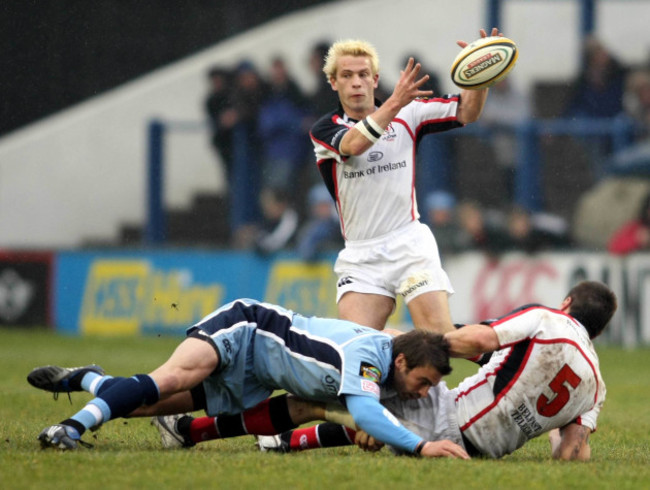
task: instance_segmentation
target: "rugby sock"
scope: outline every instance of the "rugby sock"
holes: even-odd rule
[[[62,423],[67,425],[71,425],[77,429],[81,435],[85,430],[113,419],[125,416],[142,405],[150,405],[156,403],[159,398],[158,386],[149,375],[136,375],[130,378],[112,379],[111,386],[102,391],[101,395],[92,400],[80,411]],[[70,422],[76,421],[77,425]]]
[[[290,418],[287,402],[287,394],[266,400],[254,407],[236,415],[225,415],[214,417],[202,417],[192,420],[189,429],[189,437],[194,443],[213,439],[233,437],[250,434],[261,435],[275,435],[294,428],[298,426]]]
[[[297,429],[283,433],[279,436],[287,445],[290,451],[297,451],[309,449],[346,446],[354,444],[355,431],[344,426],[331,423],[323,423],[310,427]]]
[[[81,388],[86,391],[96,396],[111,386],[116,382],[126,378],[120,377],[115,378],[108,375],[103,375],[93,372],[88,372],[83,377],[81,381]]]

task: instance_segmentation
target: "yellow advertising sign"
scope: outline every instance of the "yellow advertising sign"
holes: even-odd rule
[[[297,261],[276,261],[270,273],[265,296],[265,301],[280,305],[302,314],[333,318],[338,317],[336,302],[336,276],[333,271],[331,262],[323,262],[314,264]],[[402,327],[407,321],[405,317],[407,312],[402,298],[398,295],[395,312],[389,317],[388,324],[394,327]]]
[[[217,308],[221,303],[223,295],[223,287],[217,284],[209,285],[193,285],[189,271],[182,270],[156,270],[147,260],[98,260],[92,264],[87,278],[81,310],[80,326],[83,334],[134,335],[140,333],[144,327],[154,330],[176,329],[188,327]]]

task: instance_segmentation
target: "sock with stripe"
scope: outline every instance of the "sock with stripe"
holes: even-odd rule
[[[354,444],[355,431],[339,424],[329,423],[323,423],[310,427],[297,429],[283,433],[280,437],[287,445],[290,451],[299,451],[309,449],[335,447],[348,446]]]
[[[156,403],[159,398],[158,386],[149,375],[136,375],[130,378],[111,379],[110,386],[104,389],[101,394],[89,402],[85,407],[70,418],[60,423],[75,427],[81,435],[88,429],[113,419],[125,416],[142,405],[150,405]]]
[[[103,375],[93,372],[87,372],[81,380],[80,388],[96,396],[100,395],[105,390],[111,387],[117,382],[127,378],[121,377],[113,377],[109,375]]]
[[[254,407],[236,415],[225,415],[214,417],[202,417],[191,420],[188,428],[179,424],[179,431],[190,438],[194,442],[200,442],[214,439],[234,437],[248,434],[261,435],[275,435],[296,427],[290,417],[287,402],[287,394],[268,399]]]

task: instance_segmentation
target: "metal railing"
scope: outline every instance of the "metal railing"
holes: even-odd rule
[[[542,186],[543,159],[541,153],[541,140],[545,137],[567,136],[579,138],[597,138],[610,143],[612,152],[617,152],[629,146],[633,139],[635,128],[631,121],[624,117],[602,119],[531,119],[513,128],[516,142],[517,166],[515,170],[514,199],[516,204],[530,211],[541,211],[544,206],[544,194]],[[147,220],[144,239],[146,244],[155,245],[165,244],[166,224],[163,197],[164,169],[165,162],[164,145],[166,135],[172,131],[190,132],[205,131],[210,127],[204,122],[165,121],[156,118],[148,123],[148,135]],[[490,138],[492,131],[488,125],[472,124],[463,129],[462,135]],[[445,137],[455,137],[459,134],[453,131],[448,133],[439,133]]]

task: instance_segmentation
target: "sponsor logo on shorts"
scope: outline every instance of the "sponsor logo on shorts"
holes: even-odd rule
[[[365,380],[367,379],[362,379],[361,382],[361,390],[367,392],[372,393],[379,397],[380,394],[380,390],[379,385],[371,381]]]
[[[339,280],[337,284],[337,288],[344,287],[342,286],[348,285],[353,283],[353,279],[348,276],[345,276]]]
[[[359,373],[363,378],[368,379],[376,383],[379,383],[381,378],[381,371],[374,366],[366,362],[362,362]]]
[[[425,286],[429,284],[429,281],[426,279],[424,279],[410,286],[406,289],[400,292],[403,297],[405,297],[412,293],[418,289]]]
[[[227,339],[223,339],[222,342],[223,345],[225,350],[228,354],[232,354],[232,350],[233,351],[231,342]]]
[[[338,385],[334,377],[330,375],[325,375],[321,380],[323,387],[324,391],[329,395],[335,397],[338,392]]]

